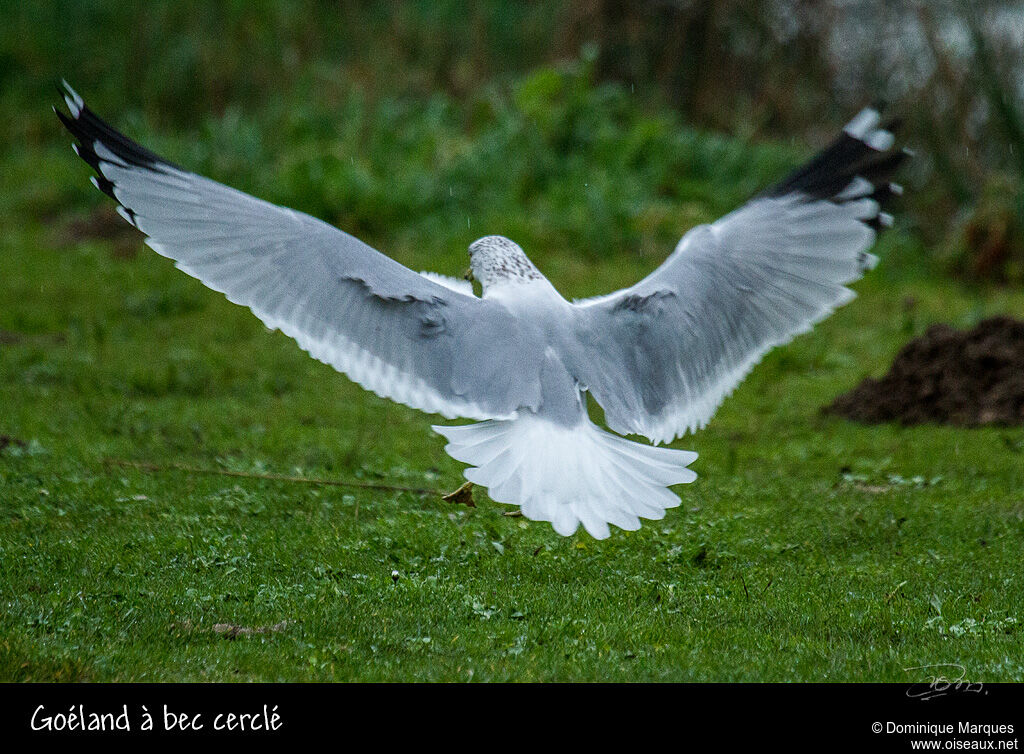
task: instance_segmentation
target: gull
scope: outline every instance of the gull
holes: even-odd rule
[[[656,271],[629,288],[591,299],[567,301],[514,241],[492,234],[469,245],[470,275],[480,283],[480,297],[468,281],[411,270],[350,235],[311,216],[263,201],[170,163],[107,125],[65,81],[62,92],[68,112],[54,110],[75,139],[74,151],[94,169],[93,184],[117,201],[120,215],[145,235],[147,244],[185,272],[295,340],[305,351],[378,395],[422,411],[474,423],[432,427],[447,439],[446,453],[469,466],[464,473],[468,481],[485,487],[493,501],[517,506],[528,519],[550,522],[557,533],[568,537],[581,526],[597,540],[610,536],[609,523],[623,530],[638,530],[641,518],[656,520],[681,502],[670,486],[694,482],[696,452],[659,446],[705,426],[718,407],[769,350],[806,331],[856,295],[847,287],[878,261],[868,250],[880,229],[893,223],[883,207],[903,190],[888,178],[906,155],[873,108],[862,109],[825,150],[779,182],[715,222],[690,229]],[[588,395],[603,409],[608,432],[589,420]],[[641,435],[653,445],[626,438]]]

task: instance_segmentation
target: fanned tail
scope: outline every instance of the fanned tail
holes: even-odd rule
[[[686,467],[698,457],[695,452],[648,446],[605,432],[587,419],[575,427],[563,427],[530,414],[508,421],[487,421],[469,425],[432,427],[450,441],[444,450],[455,459],[474,466],[464,471],[467,480],[487,488],[491,498],[498,502],[520,506],[523,515],[530,519],[551,522],[555,530],[564,537],[573,534],[580,523],[596,540],[609,537],[609,522],[627,531],[640,528],[639,518],[662,519],[667,508],[679,506],[680,499],[666,487],[696,480],[696,473]]]

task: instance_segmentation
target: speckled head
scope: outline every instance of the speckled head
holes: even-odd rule
[[[469,247],[470,263],[473,276],[480,282],[485,293],[488,287],[510,283],[523,283],[543,279],[542,275],[517,244],[503,236],[486,236],[475,241]]]

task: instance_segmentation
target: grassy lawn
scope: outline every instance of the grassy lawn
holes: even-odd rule
[[[858,287],[860,297],[810,334],[771,354],[722,408],[708,429],[675,444],[699,451],[697,483],[680,488],[684,505],[635,533],[617,531],[602,543],[581,532],[563,540],[548,525],[502,516],[504,508],[479,493],[475,511],[420,495],[111,466],[105,458],[448,489],[459,485],[461,465],[446,456],[427,416],[369,395],[162,259],[128,238],[78,240],[21,216],[4,231],[0,284],[0,433],[12,438],[0,454],[0,679],[41,681],[356,680],[908,680],[904,667],[959,662],[976,681],[1024,680],[1021,561],[1024,550],[1024,430],[854,425],[819,413],[819,408],[865,375],[881,373],[902,342],[936,320],[966,325],[990,313],[1024,310],[1024,295],[970,291],[907,271],[900,235],[883,246],[883,265]],[[629,282],[658,261],[579,260],[567,249],[527,249],[567,295],[583,295]],[[454,273],[464,250],[409,244],[389,251],[408,264]],[[213,629],[217,623],[262,630],[229,638]],[[83,179],[69,165],[66,180]]]

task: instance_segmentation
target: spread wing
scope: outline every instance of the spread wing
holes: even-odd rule
[[[268,327],[282,330],[308,352],[379,395],[449,418],[508,418],[520,407],[536,408],[540,400],[539,374],[530,375],[530,364],[539,364],[537,339],[503,307],[459,290],[458,282],[441,283],[406,268],[353,237],[308,215],[268,203],[173,165],[111,128],[86,107],[81,99],[66,83],[64,95],[70,114],[56,113],[77,141],[75,151],[96,170],[95,185],[118,201],[121,216],[144,233],[153,250],[176,261],[176,266],[234,302],[249,307]]]
[[[908,152],[893,149],[894,137],[879,125],[878,113],[868,108],[860,113],[828,148],[777,185],[711,225],[696,227],[683,237],[672,254],[655,272],[631,288],[576,304],[578,352],[590,354],[574,365],[574,372],[604,409],[607,424],[617,432],[641,434],[659,443],[704,426],[720,404],[770,348],[793,339],[855,296],[845,285],[856,280],[878,260],[867,252],[881,227],[892,223],[881,207],[902,189],[887,179]]]

